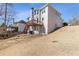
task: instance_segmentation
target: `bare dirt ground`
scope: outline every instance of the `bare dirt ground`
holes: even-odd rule
[[[0,46],[1,51],[0,49],[0,55],[4,55],[2,56],[7,55],[12,55],[17,56],[15,55],[24,56],[30,55],[33,56],[41,56],[39,55],[44,56],[48,56],[49,54],[49,56],[53,55],[51,56],[56,55],[60,55],[58,56],[63,55],[64,56],[65,55],[69,56],[70,55],[79,55],[79,26],[66,26],[68,27],[64,27],[52,33],[45,36],[39,37],[29,37],[26,35],[22,34],[16,37],[15,37],[8,39],[7,39],[4,41],[1,41]],[[5,47],[6,45],[6,48],[3,48],[3,45]],[[2,46],[1,44],[3,42]],[[8,42],[10,43],[5,43]],[[12,40],[13,38],[13,42]]]

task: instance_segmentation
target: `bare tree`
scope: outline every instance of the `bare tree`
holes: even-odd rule
[[[79,25],[79,18],[76,16],[74,16],[69,22],[70,25],[72,26]]]
[[[0,6],[0,16],[3,18],[1,19],[5,21],[4,22],[5,26],[8,26],[10,22],[14,20],[14,11],[12,7],[14,5],[10,3],[2,3]]]

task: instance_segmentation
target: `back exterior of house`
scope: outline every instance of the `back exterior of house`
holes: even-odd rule
[[[61,14],[54,9],[53,7],[48,4],[47,4],[42,7],[37,9],[33,8],[32,7],[31,14],[31,15],[28,21],[29,23],[29,21],[33,21],[33,23],[37,24],[35,25],[30,25],[27,32],[32,31],[36,34],[42,34],[40,33],[45,34],[47,34],[52,31],[58,27],[62,27],[63,23],[63,20],[61,18]]]

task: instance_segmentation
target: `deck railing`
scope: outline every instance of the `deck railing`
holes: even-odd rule
[[[43,22],[35,20],[32,21],[37,24],[41,24],[42,26]]]

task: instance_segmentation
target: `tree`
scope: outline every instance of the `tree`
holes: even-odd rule
[[[8,26],[10,22],[14,20],[13,17],[14,19],[14,11],[12,7],[14,5],[10,3],[3,3],[1,4],[0,5],[0,15],[2,18],[3,21],[4,19],[4,23],[7,27]]]
[[[3,22],[0,27],[2,27],[6,26]]]
[[[69,22],[69,23],[71,26],[78,25],[79,25],[79,21],[78,16],[77,18],[76,16],[72,18]]]

